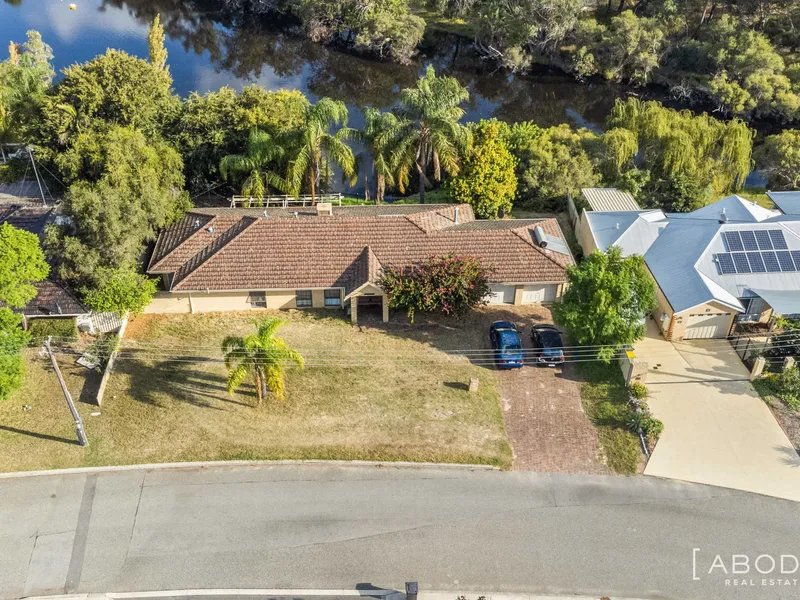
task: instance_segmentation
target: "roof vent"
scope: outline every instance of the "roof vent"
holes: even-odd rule
[[[297,211],[295,211],[293,212],[294,218],[298,218],[299,214]]]
[[[454,209],[454,223],[457,224],[459,223],[459,208],[457,205]]]
[[[726,208],[724,206],[720,215],[719,222],[721,224],[727,223],[728,219],[726,212]]]
[[[214,227],[212,226],[211,226],[207,228],[208,233],[213,234],[215,231]]]
[[[267,211],[268,210],[264,210],[263,212],[263,216],[265,217],[269,217],[269,215]]]
[[[619,230],[620,228],[620,223],[617,222],[615,225],[615,229]]]
[[[196,220],[195,218],[194,227],[195,229],[199,229],[201,224],[200,220],[198,217]]]
[[[332,203],[325,202],[327,203],[316,203],[316,214],[319,216],[325,215],[326,216],[332,216],[333,212],[333,208]]]
[[[539,225],[534,228],[533,234],[537,245],[542,248],[546,248],[548,244],[545,234],[544,230]]]

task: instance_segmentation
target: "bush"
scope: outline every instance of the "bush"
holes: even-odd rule
[[[643,431],[646,437],[650,440],[657,441],[663,431],[664,427],[663,423],[658,419],[651,417],[647,417],[642,420],[641,425]]]
[[[788,369],[784,370],[779,379],[777,388],[777,392],[784,402],[791,410],[800,411],[800,369],[795,365]]]
[[[629,385],[629,392],[632,397],[641,400],[646,398],[648,394],[648,389],[643,383],[635,382]]]
[[[32,345],[38,346],[42,344],[44,340],[50,336],[59,341],[72,341],[77,339],[77,327],[75,318],[53,318],[40,318],[30,319],[28,323],[28,331],[32,337]]]
[[[459,315],[474,307],[486,304],[488,295],[490,291],[488,283],[488,269],[484,268],[476,257],[459,257],[451,255],[430,258],[421,264],[403,268],[388,267],[384,269],[380,282],[381,287],[387,291],[391,308],[405,308],[412,323],[416,311],[431,312],[442,312],[448,315]]]

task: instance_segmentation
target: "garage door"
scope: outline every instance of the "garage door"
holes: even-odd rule
[[[490,289],[489,304],[513,304],[515,296],[516,286],[510,285],[502,285],[496,284],[494,285],[490,285]]]
[[[524,304],[548,302],[555,302],[556,292],[557,285],[527,285],[523,287],[522,302]]]
[[[683,339],[701,339],[727,337],[729,328],[731,313],[708,313],[704,314],[699,314],[689,315],[689,319],[684,334]]]

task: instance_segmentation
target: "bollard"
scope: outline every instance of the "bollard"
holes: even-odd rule
[[[791,369],[795,366],[796,362],[796,359],[792,356],[787,356],[784,360],[782,370],[785,372]]]
[[[765,366],[766,360],[763,356],[760,356],[755,359],[754,364],[749,377],[751,381],[756,379],[761,376],[762,373]]]

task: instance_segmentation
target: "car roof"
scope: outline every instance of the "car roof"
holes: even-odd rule
[[[509,321],[496,321],[492,323],[491,327],[498,330],[503,329],[510,329],[516,331],[517,329],[516,325]]]
[[[554,325],[546,324],[541,324],[539,325],[535,325],[534,324],[533,329],[540,330],[549,330],[553,331],[558,332],[558,330]]]

